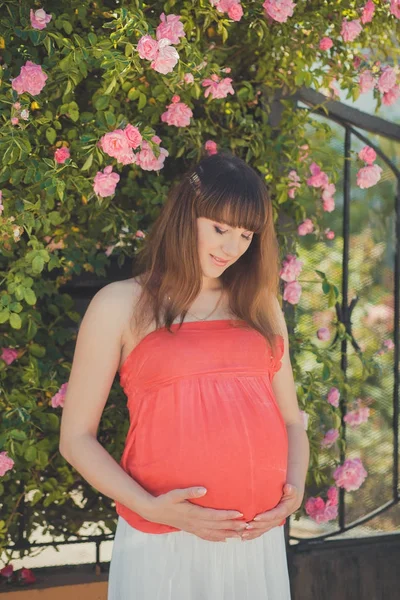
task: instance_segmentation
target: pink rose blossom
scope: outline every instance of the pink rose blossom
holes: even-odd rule
[[[293,199],[295,197],[296,189],[297,188],[301,187],[300,180],[300,178],[295,170],[291,170],[288,175],[289,180],[288,187],[289,185],[288,196]]]
[[[2,203],[2,192],[0,189],[0,215],[1,215],[4,209],[4,207]]]
[[[238,2],[232,2],[229,9],[228,10],[228,15],[233,21],[238,22],[240,21],[243,15],[243,10],[242,5]]]
[[[306,430],[308,429],[309,415],[309,414],[302,410],[300,410],[300,412],[304,428]]]
[[[364,6],[362,14],[361,19],[362,24],[364,24],[372,21],[375,10],[375,6],[373,1],[372,0],[368,0],[365,6]]]
[[[158,53],[158,45],[157,41],[148,34],[146,34],[139,39],[137,46],[137,50],[141,59],[154,60]]]
[[[48,77],[42,70],[41,66],[34,63],[28,60],[25,65],[21,69],[20,74],[12,80],[12,87],[19,95],[26,92],[34,96],[38,95],[42,90]]]
[[[14,104],[13,102],[13,106],[16,110],[20,110],[21,109],[21,105],[20,102],[15,102]]]
[[[35,29],[39,30],[43,30],[46,26],[52,19],[52,15],[46,13],[45,10],[41,9],[34,11],[31,8],[30,12],[30,16],[31,26]]]
[[[163,168],[165,159],[169,154],[167,150],[163,148],[160,148],[160,154],[158,158],[155,156],[149,143],[144,140],[142,143],[140,151],[136,156],[137,160],[137,164],[144,170],[153,171],[159,170]]]
[[[123,131],[127,140],[128,144],[129,147],[133,149],[137,148],[141,143],[142,141],[142,136],[138,128],[130,124],[128,124]]]
[[[394,104],[399,97],[400,95],[400,87],[399,85],[395,85],[387,92],[383,94],[382,98],[382,102],[383,104],[388,106]]]
[[[9,365],[16,360],[18,356],[18,352],[14,349],[10,348],[2,348],[2,353],[0,357],[3,361],[5,361],[7,365]]]
[[[317,330],[317,335],[318,339],[324,341],[328,341],[330,338],[330,333],[329,329],[325,327],[322,327]]]
[[[27,584],[31,584],[36,582],[36,577],[32,570],[30,569],[25,568],[21,568],[20,576],[20,580],[26,585]]]
[[[117,161],[125,165],[135,163],[135,156],[132,150],[130,141],[124,130],[118,129],[107,133],[100,138],[100,146],[105,153],[112,157],[117,159]],[[129,135],[131,132],[129,129],[128,131]]]
[[[357,174],[357,185],[362,189],[368,188],[376,184],[380,180],[381,176],[382,168],[375,164],[373,165],[369,165],[360,169]]]
[[[297,231],[300,236],[304,236],[314,231],[314,227],[313,223],[311,219],[307,218],[298,226]]]
[[[283,299],[291,304],[297,304],[300,298],[302,290],[300,283],[296,281],[285,283],[284,293],[283,295]]]
[[[15,126],[16,125],[19,123],[19,119],[16,117],[12,117],[11,120],[11,124]]]
[[[184,103],[180,101],[180,96],[174,96],[171,103],[167,107],[167,111],[161,114],[161,121],[166,123],[171,126],[172,125],[178,127],[185,127],[190,125],[190,119],[193,115],[192,110]]]
[[[201,83],[202,87],[206,87],[204,95],[207,98],[210,93],[213,99],[225,98],[228,93],[233,95],[234,91],[231,85],[232,79],[230,78],[225,78],[220,81],[217,75],[213,75],[211,78],[203,80]]]
[[[366,70],[362,72],[359,78],[359,89],[361,94],[365,93],[374,88],[376,84],[376,82],[372,73],[370,70]]]
[[[189,73],[187,73],[184,75],[184,79],[185,83],[189,83],[190,84],[194,82],[194,78],[193,74]]]
[[[2,575],[4,577],[8,578],[12,577],[14,570],[14,568],[12,564],[8,564],[8,565],[0,570],[0,575]]]
[[[396,74],[395,70],[391,67],[386,67],[383,71],[378,80],[377,87],[381,93],[386,93],[396,85]]]
[[[299,147],[300,152],[299,155],[299,160],[300,162],[304,162],[307,158],[309,155],[309,145],[307,144],[305,144]]]
[[[137,230],[135,236],[137,238],[144,238],[146,237],[144,232],[140,230]]]
[[[305,507],[306,512],[312,519],[318,523],[324,523],[337,518],[338,511],[337,490],[333,485],[327,492],[328,499],[325,503],[321,497],[312,497],[307,500]]]
[[[101,197],[107,197],[113,195],[117,184],[121,177],[116,173],[112,173],[112,166],[108,165],[110,166],[105,167],[104,171],[98,171],[94,178],[94,184],[93,189],[96,194]]]
[[[179,15],[169,14],[166,17],[164,11],[160,16],[161,23],[158,26],[156,30],[156,37],[158,41],[164,38],[169,40],[173,44],[177,44],[180,42],[180,38],[186,36],[182,23]]]
[[[334,486],[331,486],[328,490],[327,494],[328,498],[327,504],[328,503],[332,506],[336,506],[338,503],[338,488]]]
[[[310,166],[310,171],[312,175],[307,181],[307,185],[314,187],[322,187],[327,186],[329,182],[327,174],[323,172],[317,164],[314,161]]]
[[[390,339],[388,339],[384,341],[383,344],[387,349],[388,350],[394,350],[395,346],[392,340]]]
[[[280,23],[285,23],[288,18],[292,16],[296,4],[289,0],[265,0],[262,6],[265,10],[267,15],[272,19]]]
[[[6,451],[2,451],[4,452],[0,452],[0,476],[4,476],[7,471],[12,469],[14,465],[14,460],[9,457]]]
[[[150,65],[153,70],[162,74],[167,74],[171,72],[177,63],[179,59],[179,55],[175,48],[171,44],[171,40],[163,38],[158,41],[158,51],[157,55]]]
[[[333,406],[337,408],[339,405],[340,393],[337,387],[331,387],[327,395],[327,401]]]
[[[68,386],[68,382],[63,384],[62,384],[58,391],[51,399],[51,404],[53,408],[62,407],[63,407]]]
[[[400,19],[400,0],[391,0],[390,8],[391,14]]]
[[[334,231],[333,231],[328,228],[327,227],[324,232],[327,239],[331,240],[335,238],[335,234]]]
[[[339,432],[338,429],[331,429],[326,432],[326,433],[321,443],[321,447],[325,448],[329,448],[335,443],[339,436]]]
[[[332,212],[335,208],[335,202],[333,197],[328,197],[324,199],[322,204],[324,212]]]
[[[355,410],[349,411],[344,417],[344,421],[352,427],[356,427],[363,423],[367,422],[369,417],[370,411],[369,407],[361,407]]]
[[[322,199],[324,199],[324,200],[334,195],[336,191],[336,187],[335,184],[331,183],[329,183],[323,186]]]
[[[319,49],[324,51],[328,50],[333,46],[333,42],[331,38],[327,37],[325,37],[321,39],[319,43]]]
[[[283,262],[283,265],[280,271],[280,278],[287,282],[294,282],[301,272],[303,264],[303,262],[297,259],[295,255],[288,254]]]
[[[340,32],[345,42],[351,42],[355,40],[362,31],[362,26],[359,19],[354,20],[350,21],[343,20],[342,25],[341,32]]]
[[[357,490],[362,484],[367,476],[367,472],[364,468],[360,459],[356,458],[357,459],[346,459],[343,465],[336,468],[333,474],[337,486],[343,488],[348,492]]]
[[[373,163],[376,159],[376,153],[373,148],[367,145],[362,148],[362,150],[358,153],[358,157],[369,165]]]
[[[214,141],[210,140],[207,140],[205,143],[204,147],[206,151],[209,156],[217,153],[217,145]]]
[[[70,158],[70,149],[64,146],[62,147],[57,149],[54,154],[55,161],[60,164],[63,164],[66,160]]]

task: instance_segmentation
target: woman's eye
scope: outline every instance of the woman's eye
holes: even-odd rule
[[[216,232],[222,235],[225,233],[227,232],[225,231],[223,231],[218,228],[219,227],[214,226]],[[252,237],[252,235],[248,236],[243,235],[242,237],[248,241],[251,241]]]

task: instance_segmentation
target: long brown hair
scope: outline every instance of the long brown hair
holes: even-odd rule
[[[248,326],[260,332],[274,349],[275,343],[275,334],[280,333],[276,299],[279,282],[279,250],[273,220],[272,204],[266,185],[258,173],[244,161],[228,152],[224,151],[203,158],[196,166],[188,170],[170,190],[164,206],[152,227],[137,258],[133,273],[142,288],[134,313],[136,332],[155,322],[157,329],[162,326],[172,333],[171,325],[180,314],[179,330],[189,308],[201,291],[203,275],[197,249],[197,218],[202,217],[255,232],[246,252],[219,277],[223,288],[228,291],[229,308],[234,318],[243,319]],[[166,302],[169,295],[171,300]]]

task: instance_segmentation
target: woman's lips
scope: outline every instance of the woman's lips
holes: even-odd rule
[[[212,255],[210,254],[211,258],[212,257],[214,264],[218,265],[219,266],[224,266],[230,261],[223,261],[223,262],[218,260]]]

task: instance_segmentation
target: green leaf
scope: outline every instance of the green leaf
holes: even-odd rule
[[[30,354],[31,354],[37,358],[43,358],[46,354],[46,348],[35,343],[34,343],[29,346],[29,350]]]
[[[24,441],[28,438],[27,437],[25,432],[21,430],[14,429],[10,431],[8,435],[13,439],[19,441]]]
[[[37,274],[41,272],[43,272],[42,271],[44,267],[44,259],[39,255],[35,256],[35,257],[32,262],[32,266],[33,272]]]
[[[107,108],[109,104],[110,98],[109,96],[101,96],[97,98],[94,104],[94,105],[97,110],[103,110]]]
[[[45,132],[46,138],[51,145],[52,145],[55,143],[57,136],[57,134],[54,128],[50,127],[46,129],[46,134]]]
[[[35,447],[34,446],[30,446],[25,450],[24,457],[28,462],[33,462],[36,460],[37,456],[37,452]]]
[[[5,308],[7,309],[0,310],[0,324],[2,324],[8,321],[10,316],[10,313],[9,309]]]
[[[81,167],[81,171],[89,170],[92,165],[93,161],[93,154],[90,154],[86,160],[82,168]]]
[[[9,321],[10,321],[10,324],[13,329],[20,329],[22,324],[22,323],[21,319],[19,315],[15,313],[11,313]]]
[[[97,35],[91,32],[88,34],[88,38],[89,42],[92,46],[96,44],[97,42]]]
[[[73,29],[73,28],[72,24],[68,21],[63,21],[62,24],[64,31],[69,35],[72,33]]]
[[[140,93],[139,97],[138,108],[139,110],[143,109],[147,102],[147,98],[145,94],[141,93]]]
[[[36,304],[37,300],[36,296],[33,290],[29,288],[24,288],[24,298],[27,303],[28,304],[32,306]]]

